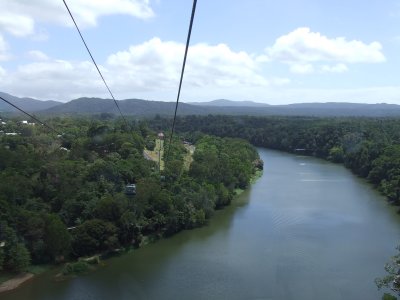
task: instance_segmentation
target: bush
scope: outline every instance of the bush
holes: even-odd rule
[[[394,296],[390,294],[386,293],[382,296],[382,300],[396,300],[398,299]]]
[[[63,275],[76,275],[84,273],[90,270],[90,267],[88,263],[84,261],[77,261],[79,262],[71,263],[67,263],[63,269],[62,272]]]

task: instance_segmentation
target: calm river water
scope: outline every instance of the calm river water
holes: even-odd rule
[[[49,272],[36,278],[15,291],[0,296],[1,300],[16,299],[114,299],[277,299],[281,300],[340,299],[380,299],[381,292],[376,289],[373,279],[384,274],[383,265],[394,252],[400,236],[400,218],[378,193],[343,167],[312,158],[296,156],[267,150],[258,149],[265,164],[264,174],[249,190],[240,195],[230,207],[217,212],[207,227],[183,232],[171,238],[163,240],[123,256],[107,260],[105,266],[87,275],[60,282],[54,280],[54,272]]]

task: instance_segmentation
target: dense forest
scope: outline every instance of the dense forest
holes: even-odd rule
[[[150,129],[145,122],[132,121],[128,129],[122,121],[104,114],[95,118],[55,118],[47,121],[50,125],[62,132],[63,136],[56,136],[41,125],[14,119],[3,119],[0,132],[0,270],[15,272],[24,271],[31,264],[53,263],[110,251],[124,247],[138,247],[148,239],[171,235],[181,230],[197,227],[206,223],[215,210],[229,204],[237,188],[245,189],[260,162],[256,149],[244,140],[201,135],[194,141],[196,149],[189,165],[185,165],[184,158],[188,153],[179,137],[175,137],[165,161],[165,167],[161,175],[155,162],[144,158],[143,150],[154,148],[157,132]],[[136,195],[127,195],[124,190],[127,183],[136,183]]]
[[[246,188],[254,171],[262,165],[254,146],[264,147],[304,155],[311,155],[337,163],[342,163],[356,174],[368,180],[395,205],[400,205],[400,120],[392,118],[337,118],[291,117],[195,116],[178,117],[176,124],[177,137],[173,141],[169,157],[161,174],[155,162],[145,159],[143,149],[154,149],[158,131],[169,131],[171,119],[158,116],[153,119],[131,122],[132,128],[127,128],[122,121],[106,114],[90,118],[54,118],[47,121],[62,132],[63,136],[55,136],[41,126],[24,124],[14,119],[4,120],[0,132],[0,268],[6,271],[23,271],[30,264],[54,263],[128,247],[137,247],[151,239],[171,235],[181,230],[197,227],[206,223],[214,211],[230,203],[236,188]],[[135,196],[124,194],[126,183],[135,183],[138,190]],[[194,144],[196,149],[188,161],[187,144]]]
[[[177,130],[189,140],[197,138],[203,134],[210,134],[218,136],[242,138],[257,146],[303,155],[310,155],[338,163],[342,163],[360,177],[365,178],[372,184],[395,205],[400,206],[400,119],[396,118],[329,118],[307,117],[261,117],[217,116],[193,116],[181,117],[177,119]],[[384,267],[388,275],[376,280],[378,288],[385,287],[400,296],[399,253]],[[158,117],[152,124],[156,128],[166,126],[169,120]],[[397,298],[385,292],[382,299],[392,300]],[[268,162],[266,162],[266,170],[268,170]]]
[[[269,148],[292,153],[311,155],[338,163],[342,163],[360,177],[366,178],[373,184],[394,204],[400,205],[400,120],[396,118],[328,118],[306,117],[251,117],[229,116],[210,116],[196,116],[178,117],[177,122],[177,130],[189,140],[195,139],[203,133],[224,137],[232,137],[244,139],[256,146]],[[154,128],[161,128],[167,126],[168,119],[158,117],[151,123]]]

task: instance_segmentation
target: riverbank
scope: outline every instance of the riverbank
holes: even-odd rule
[[[0,293],[1,293],[13,290],[20,286],[22,284],[26,282],[34,277],[34,274],[30,273],[22,273],[11,279],[7,280],[4,282],[0,284]]]
[[[10,273],[2,273],[2,275],[0,275],[0,293],[13,290],[17,288],[34,277],[47,271],[49,271],[52,267],[52,265],[31,265],[26,271],[17,275],[14,275]]]
[[[281,152],[259,149],[260,156],[266,162],[264,175],[233,201],[231,205],[217,211],[206,226],[192,230],[185,230],[177,234],[111,259],[95,271],[66,280],[54,280],[54,276],[58,270],[46,272],[14,290],[0,295],[0,300],[85,299],[116,299],[120,300],[141,299],[151,300],[164,299],[189,299],[193,300],[210,299],[275,299],[298,300],[321,299],[327,300],[350,299],[377,300],[382,296],[374,284],[374,279],[384,274],[383,265],[395,250],[400,232],[400,218],[381,196],[362,180],[341,166],[310,157],[299,157]]]
[[[45,272],[49,270],[52,266],[34,266],[29,267],[28,273],[20,274],[14,277],[10,276],[4,279],[2,283],[0,277],[0,293],[13,290],[18,288],[24,283],[30,280],[37,275]],[[139,246],[140,249],[150,244],[153,244],[167,237],[164,236],[155,235],[149,236],[144,236],[142,241]],[[69,277],[74,276],[78,276],[82,273],[90,272],[96,269],[92,267],[82,272],[80,270],[76,271],[72,268],[72,271],[67,274],[59,273],[58,272],[56,276],[58,280]],[[112,257],[116,255],[122,255],[128,253],[130,253],[135,250],[132,248],[127,248],[126,251],[119,251],[113,255],[99,255],[95,257],[102,257],[102,260],[107,260],[108,257]],[[250,180],[250,185],[253,184],[262,176],[263,172],[262,170],[257,170],[252,176]],[[234,197],[237,197],[245,191],[245,189],[235,189]],[[79,261],[74,262],[69,262],[70,265],[73,265]],[[97,262],[97,266],[101,263]],[[178,231],[175,235],[180,233]],[[204,225],[203,227],[208,225]]]

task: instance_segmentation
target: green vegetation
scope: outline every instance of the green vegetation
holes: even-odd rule
[[[400,206],[400,118],[326,118],[304,117],[253,117],[213,116],[209,115],[205,117],[195,116],[181,117],[177,119],[177,130],[188,139],[195,139],[204,134],[209,134],[220,136],[238,137],[249,141],[254,145],[304,155],[310,155],[322,158],[337,163],[342,163],[360,177],[366,178],[372,184],[395,205]],[[386,287],[400,295],[400,255],[396,255],[385,268],[389,275],[376,281],[378,288]],[[153,126],[165,126],[166,119],[157,119]],[[385,294],[382,299],[397,299],[389,294]]]
[[[66,276],[71,275],[77,275],[88,272],[90,269],[90,267],[88,263],[83,261],[80,261],[72,263],[67,263],[63,269],[62,272],[62,274]]]
[[[390,261],[385,266],[385,270],[387,273],[387,275],[381,278],[378,278],[374,281],[379,289],[385,288],[390,290],[400,296],[400,273],[399,275],[400,269],[400,246],[397,247],[398,253],[392,257]],[[389,294],[385,293],[381,299],[398,299],[390,294]]]
[[[2,130],[21,134],[12,136],[0,135],[0,246],[0,268],[7,272],[20,272],[28,269],[30,263],[37,264],[55,263],[111,251],[124,247],[139,246],[157,238],[171,235],[182,230],[204,225],[213,214],[214,210],[229,204],[235,193],[247,187],[253,177],[263,166],[253,145],[304,155],[311,155],[338,163],[342,163],[356,174],[368,180],[395,205],[400,205],[400,123],[399,119],[381,118],[246,117],[234,116],[189,116],[177,118],[176,129],[181,138],[193,144],[196,150],[190,156],[190,148],[176,139],[172,145],[169,158],[164,161],[164,169],[160,175],[156,162],[144,159],[143,152],[146,148],[151,151],[157,150],[156,132],[169,130],[170,120],[160,117],[148,122],[132,122],[133,132],[128,132],[121,120],[110,120],[106,118],[55,118],[48,121],[51,125],[66,133],[63,138],[57,138],[48,133],[40,126],[26,126],[9,119]],[[136,196],[126,196],[123,189],[127,183],[136,183]],[[70,264],[66,273],[78,273],[86,267],[78,263],[77,267]],[[396,274],[391,274],[385,279],[387,284],[393,284]],[[388,293],[384,299],[390,299]]]
[[[207,134],[224,137],[242,138],[257,146],[305,155],[311,155],[338,163],[342,163],[360,177],[367,178],[384,195],[395,205],[400,205],[400,120],[388,118],[325,118],[303,117],[250,117],[228,116],[196,116],[178,117],[176,125],[177,130],[188,140],[195,140],[203,134]],[[160,118],[151,123],[156,128],[168,124],[169,120]]]
[[[383,297],[382,295],[382,300],[396,300],[398,299],[394,296],[387,293],[384,293]]]
[[[151,139],[152,143],[148,142],[146,144],[145,154],[148,158],[157,163],[158,168],[159,167],[161,171],[163,171],[165,166],[164,159],[164,140],[156,139],[154,142],[154,139]],[[161,166],[158,166],[159,162]]]
[[[131,122],[132,128],[129,132],[121,120],[112,120],[102,115],[97,118],[56,118],[47,120],[48,124],[65,133],[63,137],[55,137],[42,126],[22,124],[15,119],[6,121],[2,128],[4,132],[16,132],[16,135],[0,135],[0,269],[8,273],[29,270],[30,264],[41,265],[72,261],[78,258],[109,252],[125,247],[137,247],[146,241],[173,234],[181,230],[193,228],[205,224],[215,210],[229,204],[236,188],[246,188],[255,169],[254,162],[259,158],[256,149],[243,140],[202,136],[197,139],[191,163],[184,166],[188,153],[182,143],[177,139],[172,144],[170,154],[160,175],[155,162],[145,159],[143,155],[145,147],[156,148],[160,144],[155,142],[156,132],[149,129],[145,122]],[[86,262],[67,264],[63,272],[70,275],[86,271]],[[137,194],[133,196],[124,194],[127,183],[135,183]]]

